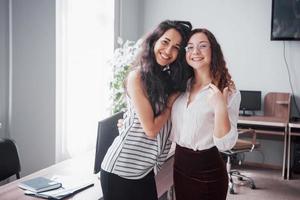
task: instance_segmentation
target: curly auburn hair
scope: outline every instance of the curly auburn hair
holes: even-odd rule
[[[233,80],[232,79],[227,67],[226,66],[226,62],[224,58],[222,50],[220,45],[213,34],[208,30],[204,28],[198,28],[193,30],[192,30],[188,38],[188,41],[194,34],[198,33],[202,33],[206,35],[209,41],[211,50],[211,64],[210,71],[212,78],[212,83],[217,86],[220,91],[222,92],[225,87],[229,87],[229,90],[235,89],[235,85]]]

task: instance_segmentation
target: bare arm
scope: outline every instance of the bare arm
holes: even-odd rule
[[[155,117],[150,103],[143,89],[141,78],[139,71],[133,71],[128,75],[127,84],[127,90],[133,104],[138,117],[145,132],[147,136],[151,138],[155,138],[164,124],[166,123],[170,115],[171,109],[171,107],[175,99],[170,100],[168,107],[158,116]]]

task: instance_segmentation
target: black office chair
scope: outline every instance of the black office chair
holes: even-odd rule
[[[232,158],[238,154],[247,152],[251,152],[255,149],[259,147],[260,145],[256,140],[256,134],[254,130],[252,129],[246,129],[244,130],[239,130],[239,134],[243,134],[247,133],[248,134],[252,134],[252,141],[242,139],[238,139],[234,147],[230,150],[222,152],[223,153],[227,156],[227,161],[226,166],[228,174],[229,180],[229,190],[230,194],[236,194],[236,191],[234,191],[234,185],[237,184],[233,181],[233,177],[237,177],[239,181],[245,181],[249,184],[245,184],[248,186],[252,189],[256,189],[256,186],[252,178],[249,177],[242,174],[237,170],[233,169],[231,169],[231,162]]]
[[[20,178],[20,174],[19,174],[21,170],[19,157],[16,145],[14,141],[10,139],[6,138],[0,138],[0,181],[2,181],[12,176],[12,175],[16,175],[17,180],[18,179]]]
[[[115,137],[119,135],[119,133],[117,125],[118,120],[122,118],[123,116],[123,112],[119,112],[103,120],[98,122],[98,129],[97,140],[95,158],[94,169],[94,173],[97,174],[101,169],[101,164],[104,157],[108,149],[112,143],[115,138]]]

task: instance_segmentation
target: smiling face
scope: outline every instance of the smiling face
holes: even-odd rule
[[[164,67],[165,66],[175,61],[178,55],[182,38],[180,34],[177,30],[173,29],[169,29],[158,39],[154,46],[154,50],[155,58],[158,64]]]
[[[206,68],[209,69],[211,64],[211,52],[210,43],[207,37],[204,33],[195,33],[189,40],[186,49],[186,60],[189,65],[195,70],[202,69]]]

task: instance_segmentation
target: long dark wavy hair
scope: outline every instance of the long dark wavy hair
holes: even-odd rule
[[[187,81],[190,75],[187,72],[188,67],[185,61],[185,53],[184,48],[187,43],[187,38],[192,28],[191,22],[185,21],[179,21],[165,20],[158,25],[157,28],[146,37],[143,43],[142,48],[140,55],[137,59],[138,62],[135,63],[135,67],[139,67],[140,69],[143,86],[150,102],[155,115],[156,116],[158,115],[166,108],[168,96],[173,92],[178,91],[182,91],[182,92],[186,90]],[[158,64],[155,57],[154,48],[155,44],[162,35],[171,28],[177,30],[180,34],[182,38],[181,45],[178,55],[175,61],[169,65],[169,70],[163,70],[163,67]]]
[[[211,50],[211,62],[210,71],[212,78],[212,83],[217,86],[220,91],[222,92],[225,87],[229,87],[229,90],[235,89],[235,85],[233,81],[226,65],[226,62],[224,58],[222,50],[220,45],[213,34],[208,30],[204,28],[198,28],[193,30],[192,30],[188,38],[188,41],[194,34],[198,33],[202,33],[206,35],[209,41]]]

